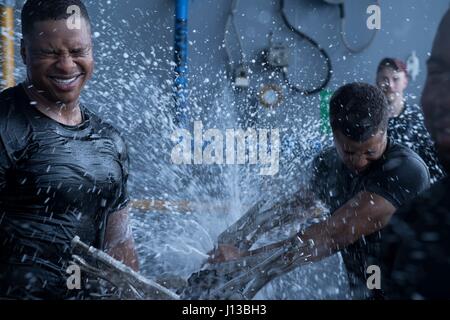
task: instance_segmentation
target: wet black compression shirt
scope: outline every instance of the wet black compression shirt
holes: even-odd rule
[[[64,298],[72,296],[77,293],[67,290],[66,280],[69,276],[66,272],[67,263],[71,257],[70,242],[76,234],[89,245],[99,246],[105,223],[109,214],[126,207],[128,200],[127,190],[128,164],[127,150],[123,140],[115,129],[83,106],[81,107],[83,119],[81,125],[69,126],[58,123],[37,110],[26,94],[22,84],[4,91],[0,95],[0,298]]]
[[[430,186],[430,175],[424,162],[418,155],[408,148],[389,139],[386,150],[381,158],[371,164],[369,168],[359,175],[352,173],[340,159],[335,147],[324,150],[314,159],[312,166],[313,175],[311,181],[312,190],[329,208],[333,213],[360,192],[367,192],[376,194],[387,200],[397,209],[410,201]],[[367,275],[366,271],[371,262],[373,256],[377,257],[381,240],[379,232],[375,232],[348,246],[341,252],[349,275],[350,282],[352,286],[362,282],[365,286]]]

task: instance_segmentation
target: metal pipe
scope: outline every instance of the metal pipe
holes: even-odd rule
[[[188,118],[187,114],[188,110],[187,106],[188,86],[187,74],[188,70],[187,64],[188,52],[188,28],[187,24],[188,20],[188,8],[189,0],[176,0],[175,29],[175,43],[174,47],[175,71],[175,77],[173,86],[175,106],[174,109],[174,117],[176,125],[187,126],[188,122]]]
[[[6,88],[10,87],[15,86],[14,71],[14,0],[6,0],[0,5],[1,33],[2,61],[2,67],[3,79],[1,86]]]

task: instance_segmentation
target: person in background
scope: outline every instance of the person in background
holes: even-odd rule
[[[389,103],[389,122],[388,135],[395,141],[408,147],[414,151],[424,160],[428,167],[430,172],[432,184],[443,178],[445,174],[437,156],[434,144],[424,124],[424,119],[421,108],[416,104],[407,103],[404,91],[408,88],[408,75],[406,65],[403,61],[393,58],[384,58],[378,65],[376,80],[377,86],[383,91],[387,98]]]

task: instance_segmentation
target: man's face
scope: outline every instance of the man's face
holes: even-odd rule
[[[404,91],[407,87],[408,83],[408,79],[404,71],[396,71],[389,67],[384,67],[378,72],[376,81],[378,86],[384,93],[388,100],[391,105],[400,99],[403,99]]]
[[[35,88],[46,98],[52,102],[61,102],[65,104],[75,103],[79,98],[82,89],[92,75],[94,64],[92,50],[92,43],[89,24],[83,19],[81,19],[81,28],[69,30],[65,19],[55,21],[51,20],[36,22],[34,25],[34,29],[22,42],[21,54],[27,67],[27,74],[29,79]]]
[[[387,136],[385,132],[380,131],[375,135],[364,142],[359,142],[351,140],[338,130],[333,130],[334,143],[339,156],[349,170],[357,174],[363,173],[373,162],[381,158],[381,157],[385,151],[387,143]]]

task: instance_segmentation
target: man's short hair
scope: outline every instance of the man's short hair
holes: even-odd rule
[[[333,131],[338,130],[353,141],[364,142],[376,134],[379,130],[386,131],[388,124],[388,100],[380,89],[369,84],[363,83],[351,83],[341,87],[335,92],[330,101],[330,123]]]
[[[22,9],[21,16],[23,38],[31,33],[36,22],[51,20],[55,20],[55,21],[69,18],[73,13],[67,13],[68,8],[73,5],[80,7],[80,14],[88,23],[90,26],[90,17],[84,4],[79,0],[27,0]]]
[[[385,57],[387,58],[382,59],[379,64],[377,69],[377,73],[386,68],[390,68],[398,72],[404,72],[407,76],[408,74],[407,67],[405,63],[401,60],[396,58]]]

